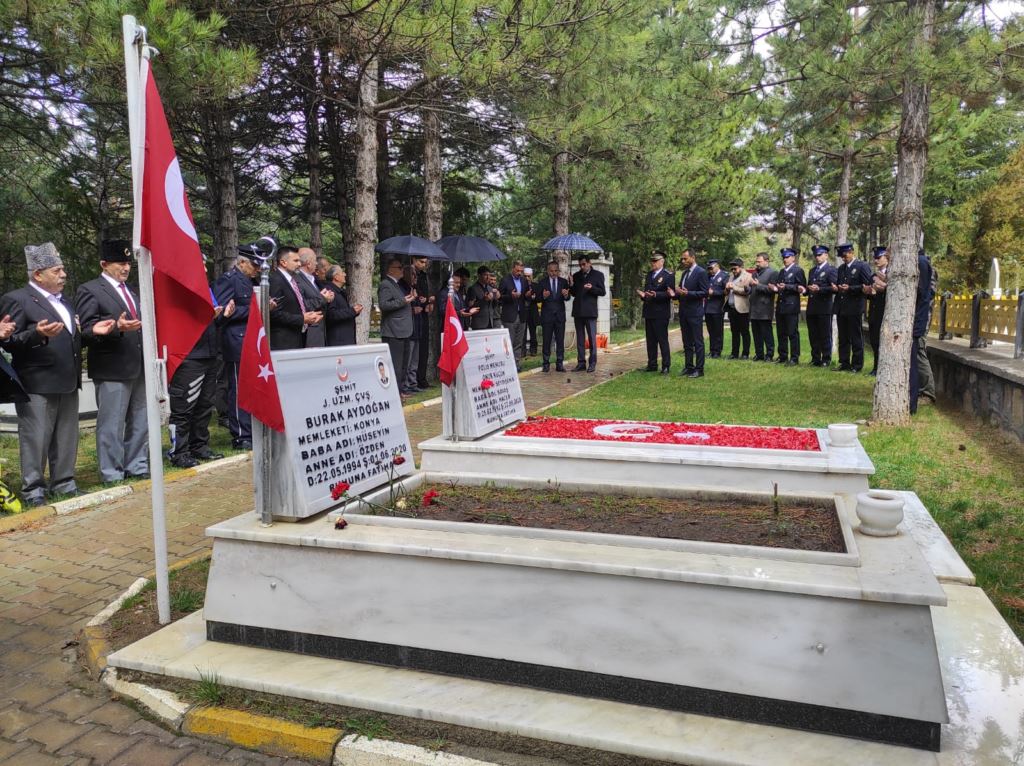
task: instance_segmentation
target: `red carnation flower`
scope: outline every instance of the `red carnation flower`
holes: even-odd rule
[[[423,496],[422,501],[422,507],[428,507],[436,503],[437,498],[439,497],[439,492],[433,489],[429,489]]]
[[[402,465],[405,461],[404,456],[396,455],[393,459],[393,464],[396,466]]]
[[[342,498],[350,488],[350,483],[342,481],[334,485],[331,489],[331,499],[336,501]]]
[[[488,378],[483,378],[479,387],[483,390],[488,390],[494,386],[494,381]]]

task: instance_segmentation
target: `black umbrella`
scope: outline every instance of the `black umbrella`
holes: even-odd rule
[[[433,243],[426,239],[410,235],[402,235],[389,238],[377,244],[374,248],[376,252],[389,255],[412,257],[424,257],[435,260],[448,261],[449,257],[443,250]]]
[[[505,254],[489,241],[480,237],[465,235],[449,235],[438,240],[436,244],[446,255],[448,259],[454,262],[475,262],[498,261],[506,259]]]

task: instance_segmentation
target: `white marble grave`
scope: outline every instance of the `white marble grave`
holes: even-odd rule
[[[353,494],[380,486],[392,475],[401,477],[413,471],[413,458],[394,369],[388,348],[384,343],[361,346],[318,348],[272,352],[286,429],[284,435],[273,431],[271,505],[275,520],[294,520],[311,516],[337,504],[331,495],[333,486],[340,482],[350,483]],[[254,466],[261,463],[260,441],[255,441]],[[406,458],[398,465],[393,464],[395,455]],[[256,492],[261,492],[260,482],[256,481]]]
[[[455,385],[450,389],[445,386],[443,408],[443,421],[446,435],[454,435],[461,439],[475,439],[518,422],[527,416],[508,329],[494,329],[465,332],[469,349],[457,371]]]

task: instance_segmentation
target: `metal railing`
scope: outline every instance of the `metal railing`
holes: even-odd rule
[[[1000,341],[1014,344],[1014,359],[1024,358],[1024,292],[995,299],[983,290],[972,294],[955,295],[948,293],[936,296],[933,303],[930,331],[938,335],[939,339],[965,336],[970,338],[970,348],[985,348],[989,341]]]

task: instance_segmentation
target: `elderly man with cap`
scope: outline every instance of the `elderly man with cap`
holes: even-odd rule
[[[131,243],[125,240],[103,241],[99,277],[80,286],[74,301],[81,321],[83,339],[88,348],[88,372],[95,385],[97,401],[96,443],[100,477],[105,484],[129,478],[148,478],[149,468],[145,390],[142,360],[142,336],[138,297],[127,286],[132,264]],[[96,334],[93,329],[98,322],[116,322],[116,332]]]
[[[827,246],[819,244],[811,248],[816,263],[810,272],[807,287],[808,300],[806,314],[812,366],[827,368],[831,365],[833,300],[838,277],[836,270],[828,261],[829,250]]]
[[[708,357],[713,358],[720,358],[722,354],[724,341],[724,326],[726,295],[726,286],[729,280],[729,274],[721,268],[719,259],[709,259],[708,264],[708,277],[709,281],[708,296],[705,305],[705,323],[707,327],[709,339],[709,350]]]
[[[652,372],[658,371],[658,352],[661,351],[661,374],[668,374],[671,366],[671,359],[668,332],[668,326],[671,315],[671,299],[670,290],[674,290],[675,283],[673,274],[664,268],[665,254],[660,250],[653,250],[650,257],[651,268],[645,278],[644,287],[636,291],[643,304],[642,316],[645,322],[645,332],[648,363],[645,371]]]
[[[12,354],[12,366],[27,394],[27,401],[16,401],[23,502],[30,507],[43,504],[47,495],[78,494],[74,475],[79,437],[78,416],[78,396],[81,380],[81,336],[79,322],[73,305],[61,294],[67,277],[58,251],[52,243],[25,247],[29,284],[25,287],[7,293],[0,301],[2,347]],[[94,333],[112,332],[115,322],[109,321],[95,325]],[[44,478],[48,462],[49,466],[49,484]]]
[[[252,449],[252,430],[250,414],[239,408],[237,402],[239,364],[254,288],[260,280],[261,257],[266,256],[255,243],[239,247],[234,266],[215,280],[213,290],[216,303],[223,306],[233,304],[234,309],[230,316],[223,316],[220,323],[222,357],[224,364],[223,374],[226,381],[226,397],[228,428],[231,434],[233,447],[240,449]]]
[[[870,270],[866,263],[855,258],[853,244],[844,243],[837,246],[837,252],[844,261],[837,269],[836,300],[835,313],[837,317],[839,341],[839,366],[836,371],[860,372],[863,367],[863,343],[862,320],[864,309],[864,288],[871,285],[873,280]]]
[[[471,309],[476,308],[480,310],[472,316],[470,330],[492,329],[496,326],[494,312],[494,308],[499,304],[500,294],[497,288],[491,286],[491,270],[485,264],[477,269],[477,281],[468,287],[466,295],[467,306]]]
[[[778,363],[794,366],[799,364],[800,348],[799,328],[800,298],[806,291],[807,282],[803,270],[797,263],[797,252],[791,248],[782,248],[780,252],[784,266],[777,274],[776,279],[770,286],[778,297],[776,304],[776,325],[778,344]]]
[[[726,306],[728,311],[732,343],[731,354],[729,359],[749,359],[750,341],[749,297],[754,278],[744,267],[743,259],[735,258],[730,261],[730,274],[726,287]]]
[[[679,300],[679,320],[684,347],[685,365],[681,373],[683,377],[698,378],[704,376],[705,348],[703,335],[704,309],[710,282],[705,270],[698,266],[694,257],[690,250],[686,248],[681,255],[680,272],[678,287],[669,289],[669,295]]]
[[[877,373],[880,344],[880,331],[885,309],[886,301],[887,273],[888,259],[886,246],[875,246],[872,252],[875,270],[872,279],[872,284],[864,288],[867,304],[869,339],[873,352],[873,366],[870,375],[875,377]]]

